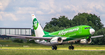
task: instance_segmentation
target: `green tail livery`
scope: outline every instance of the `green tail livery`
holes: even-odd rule
[[[35,42],[40,44],[52,46],[52,50],[57,50],[57,45],[67,44],[71,44],[71,46],[69,46],[69,49],[74,49],[74,46],[72,46],[73,43],[78,42],[82,44],[87,44],[91,43],[92,39],[91,41],[91,38],[103,37],[103,35],[93,36],[92,36],[95,32],[95,31],[92,27],[87,25],[83,25],[77,26],[62,30],[50,33],[43,30],[41,26],[36,18],[34,14],[32,14],[32,20],[33,26],[35,33],[35,37],[31,36],[24,36],[10,35],[8,36],[12,36],[17,38],[28,39],[33,39]]]

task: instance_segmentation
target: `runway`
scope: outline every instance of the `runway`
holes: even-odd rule
[[[41,48],[29,47],[0,47],[0,50],[53,50],[50,48]],[[105,51],[105,49],[75,49],[72,51]],[[56,50],[70,50],[67,48],[59,48]]]

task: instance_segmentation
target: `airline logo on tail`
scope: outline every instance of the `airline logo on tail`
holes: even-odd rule
[[[33,21],[33,26],[35,30],[38,28],[38,22],[36,18],[34,18]],[[34,16],[33,14],[32,16]]]

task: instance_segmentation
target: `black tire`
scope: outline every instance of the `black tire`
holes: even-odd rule
[[[57,50],[57,46],[52,46],[52,50]]]
[[[72,47],[72,50],[74,50],[74,46],[70,46]]]
[[[55,46],[55,50],[57,50],[57,46]]]
[[[69,48],[70,51],[72,49],[70,45]]]
[[[70,49],[74,50],[74,46],[69,46],[69,50],[72,50]]]
[[[52,46],[52,50],[54,50],[54,46]]]

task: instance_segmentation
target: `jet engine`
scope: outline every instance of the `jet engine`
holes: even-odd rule
[[[80,42],[82,44],[90,44],[92,42],[91,38],[87,39],[81,39]]]
[[[61,44],[63,41],[61,37],[53,37],[50,41],[51,44]]]

